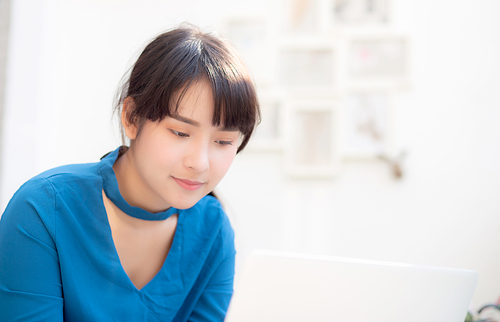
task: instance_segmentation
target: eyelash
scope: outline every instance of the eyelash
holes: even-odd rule
[[[225,141],[217,140],[216,142],[222,146],[232,145],[232,142],[230,141]]]
[[[184,133],[170,129],[171,132],[175,135],[180,138],[188,138],[189,136],[189,134]],[[222,146],[232,145],[232,141],[228,141],[216,140],[215,142]]]
[[[171,132],[178,137],[182,138],[186,138],[189,137],[189,134],[184,133],[173,130],[170,129]]]

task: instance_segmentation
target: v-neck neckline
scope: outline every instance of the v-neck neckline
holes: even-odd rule
[[[149,292],[148,289],[156,289],[155,285],[161,285],[165,288],[165,283],[156,283],[156,279],[161,281],[162,277],[172,290],[176,289],[175,284],[182,280],[179,265],[181,255],[182,245],[183,224],[182,219],[183,217],[178,212],[177,223],[171,245],[166,257],[161,266],[160,270],[142,287],[138,288],[134,283],[123,267],[115,242],[113,238],[113,234],[106,209],[104,205],[104,200],[102,200],[102,207],[104,219],[105,219],[107,240],[110,242],[112,251],[111,258],[118,264],[114,267],[119,267],[120,274],[127,285],[135,291],[140,293]],[[102,193],[100,198],[103,198]]]
[[[105,207],[102,192],[101,195],[102,209],[104,218],[107,225],[106,230],[107,238],[110,242],[113,250],[112,256],[112,260],[116,261],[123,279],[127,285],[135,291],[141,293],[165,294],[165,285],[169,289],[172,294],[178,293],[182,287],[182,281],[179,263],[180,261],[183,240],[182,236],[183,232],[183,220],[182,211],[172,207],[163,212],[153,214],[140,208],[131,206],[126,202],[119,192],[117,180],[112,167],[117,158],[124,153],[122,146],[102,157],[98,167],[102,180],[102,189],[109,201],[126,214],[139,219],[146,220],[163,220],[168,218],[174,214],[178,215],[176,227],[171,245],[166,257],[159,271],[140,289],[134,284],[122,265],[112,233],[112,231],[107,212]],[[154,290],[160,287],[162,292]],[[163,279],[162,283],[156,282]],[[108,190],[112,195],[108,195]],[[118,204],[114,201],[118,199]]]

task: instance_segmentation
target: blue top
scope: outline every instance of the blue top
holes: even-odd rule
[[[119,154],[118,148],[97,163],[62,166],[43,173],[26,182],[13,196],[0,220],[0,321],[223,321],[232,294],[233,286],[235,252],[234,245],[234,234],[226,215],[217,199],[207,195],[191,208],[183,210],[171,208],[164,212],[154,214],[128,204],[120,194],[117,181],[112,167]],[[178,213],[178,222],[171,248],[161,269],[153,279],[140,290],[135,287],[122,267],[114,244],[102,197],[102,188],[114,204],[129,215],[146,220],[164,220],[173,214]]]

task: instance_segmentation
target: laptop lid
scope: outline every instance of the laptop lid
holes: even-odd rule
[[[413,265],[409,264],[347,258],[293,254],[270,251],[256,251],[248,257],[237,280],[234,294],[229,307],[225,322],[259,321],[260,322],[275,321],[300,322],[306,321],[393,322],[463,322],[465,318],[477,281],[477,273],[471,270]]]

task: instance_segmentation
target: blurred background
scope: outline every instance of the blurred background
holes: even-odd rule
[[[500,297],[500,125],[500,4],[497,0],[459,1],[363,0],[231,0],[0,0],[0,105],[1,109],[0,196],[1,211],[22,183],[43,170],[64,164],[98,161],[101,156],[121,144],[117,123],[112,117],[112,101],[121,78],[143,48],[157,34],[186,21],[228,37],[240,51],[253,74],[261,98],[264,118],[253,143],[238,157],[218,189],[237,235],[237,270],[250,251],[259,248],[473,269],[479,273],[479,283],[471,305],[477,308]]]

